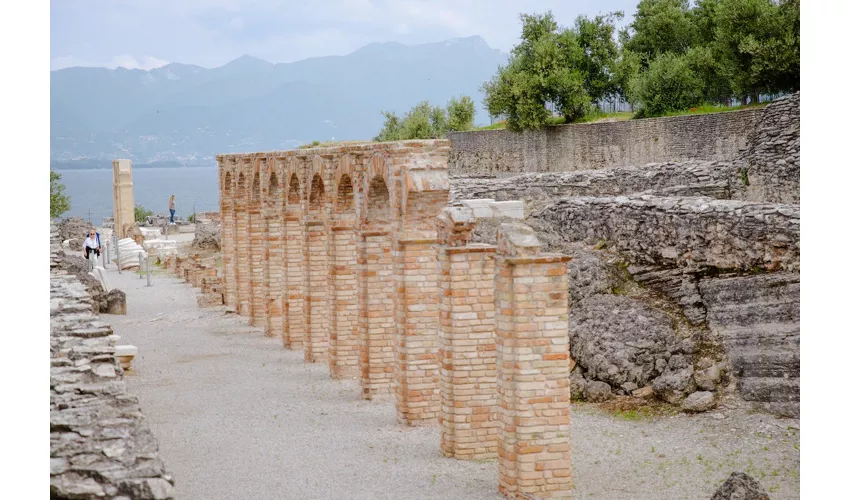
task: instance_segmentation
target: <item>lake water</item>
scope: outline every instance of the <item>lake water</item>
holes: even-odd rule
[[[168,201],[171,194],[175,195],[177,214],[185,219],[195,211],[219,211],[218,189],[218,167],[192,167],[190,168],[142,168],[133,170],[134,196],[135,204],[141,205],[155,213],[168,214]],[[112,217],[113,210],[112,169],[87,169],[85,170],[62,170],[56,171],[62,176],[60,182],[65,185],[65,193],[70,196],[71,210],[62,217],[77,216],[91,220],[93,224],[99,225],[104,217]]]

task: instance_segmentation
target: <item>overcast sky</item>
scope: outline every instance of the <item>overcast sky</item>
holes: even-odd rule
[[[492,47],[508,52],[517,41],[520,29],[518,13],[552,11],[560,24],[571,24],[578,14],[591,16],[615,10],[624,10],[628,22],[631,18],[638,0],[535,0],[531,1],[501,0],[275,0],[51,0],[51,70],[72,66],[95,66],[151,69],[172,62],[190,63],[214,68],[246,53],[272,62],[290,62],[310,57],[347,54],[369,43],[392,41],[408,44],[435,42],[455,37],[479,35]]]

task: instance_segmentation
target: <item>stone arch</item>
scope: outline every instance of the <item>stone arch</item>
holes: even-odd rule
[[[367,224],[389,224],[392,220],[391,202],[389,188],[385,180],[382,176],[375,176],[371,180],[368,186],[366,196],[366,215],[365,219]]]
[[[325,190],[324,183],[320,175],[317,173],[313,175],[311,184],[308,202],[309,204],[309,209],[311,212],[320,211],[323,207],[325,203]]]
[[[334,205],[334,214],[341,215],[353,214],[355,209],[354,188],[352,180],[350,176],[346,174],[343,174],[338,183],[337,194]]]
[[[281,188],[278,182],[277,176],[275,172],[271,172],[268,179],[267,190],[267,194],[266,198],[267,206],[271,208],[276,206],[280,203],[281,199]]]
[[[260,201],[261,194],[261,190],[260,173],[255,171],[253,178],[251,193],[251,201],[256,203]]]
[[[236,197],[238,198],[242,198],[247,195],[246,188],[246,182],[244,172],[240,172],[237,180]]]
[[[232,193],[232,177],[229,171],[225,173],[223,183],[223,192],[226,196],[230,196]]]
[[[300,183],[297,174],[293,173],[290,178],[288,194],[287,195],[287,204],[295,208],[295,204],[296,205],[300,204],[301,200],[301,194]]]

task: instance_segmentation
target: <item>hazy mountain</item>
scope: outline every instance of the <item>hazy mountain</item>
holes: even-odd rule
[[[488,122],[479,87],[506,61],[507,55],[491,48],[478,36],[412,46],[395,43],[373,43],[345,56],[318,57],[290,63],[273,64],[247,55],[211,70],[188,64],[171,64],[150,71],[75,67],[51,72],[51,157],[54,164],[90,159],[102,161],[124,156],[141,163],[168,162],[211,163],[217,153],[287,149],[316,140],[372,139],[382,125],[381,109],[402,113],[424,98],[443,106],[452,96],[469,95],[476,101],[478,123]]]

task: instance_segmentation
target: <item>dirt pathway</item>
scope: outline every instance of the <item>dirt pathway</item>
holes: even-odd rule
[[[496,462],[465,462],[442,457],[439,450],[438,428],[407,428],[396,424],[393,401],[369,402],[360,400],[358,381],[330,381],[326,365],[303,363],[303,353],[284,350],[279,339],[265,338],[260,329],[249,327],[245,318],[225,313],[223,308],[197,308],[196,289],[157,269],[152,288],[132,273],[117,274],[113,265],[109,277],[113,285],[127,292],[128,315],[107,317],[122,342],[139,347],[134,370],[126,376],[130,391],[139,397],[142,409],[159,441],[161,456],[175,480],[179,498],[192,500],[283,499],[498,499]],[[779,419],[738,409],[697,416],[645,417],[630,412],[615,417],[594,405],[575,404],[573,434],[576,498],[612,499],[708,499],[732,471],[746,471],[760,481],[773,499],[799,498],[799,421]]]

